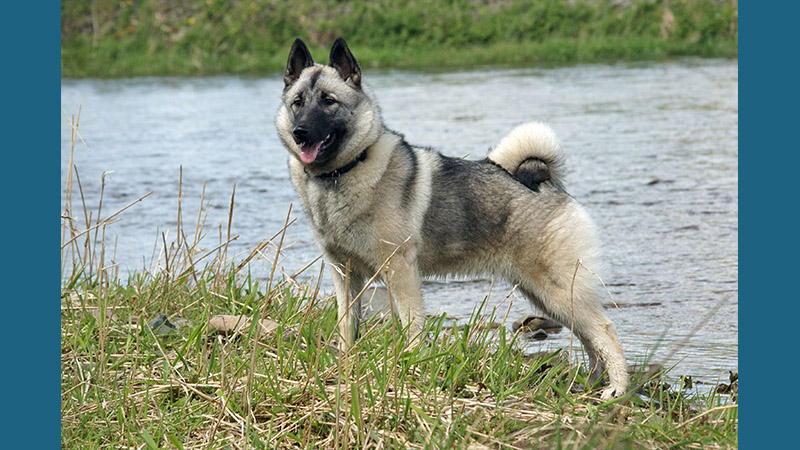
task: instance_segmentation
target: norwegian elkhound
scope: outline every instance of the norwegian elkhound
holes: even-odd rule
[[[285,85],[276,123],[279,135],[290,153],[289,166],[292,180],[317,239],[330,265],[337,295],[342,347],[346,348],[355,340],[361,308],[357,296],[370,278],[380,273],[390,290],[398,314],[414,340],[418,338],[424,319],[420,280],[424,276],[467,276],[491,273],[504,277],[545,313],[573,330],[587,351],[595,380],[607,371],[610,383],[600,396],[605,399],[621,395],[628,387],[626,363],[614,326],[605,315],[601,303],[602,287],[598,279],[581,265],[596,271],[598,263],[594,225],[584,209],[564,190],[562,154],[559,141],[547,124],[527,123],[514,128],[483,160],[475,161],[447,157],[431,149],[412,146],[400,134],[385,127],[374,96],[363,82],[360,66],[343,39],[337,39],[331,48],[328,65],[315,64],[306,45],[298,38],[291,47],[284,75]]]

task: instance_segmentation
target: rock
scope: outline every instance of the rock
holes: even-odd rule
[[[177,330],[177,327],[169,321],[166,314],[161,313],[147,323],[147,327],[153,331],[156,336],[161,336],[166,335]]]
[[[547,332],[542,329],[539,329],[534,332],[524,334],[523,337],[530,340],[545,340],[548,336]]]
[[[729,385],[722,383],[718,384],[716,391],[721,394],[729,394],[734,395],[738,394],[738,382],[735,382]]]
[[[251,325],[252,319],[245,316],[223,315],[217,315],[209,319],[209,328],[221,333],[232,333],[243,334],[248,332]],[[277,322],[267,319],[259,319],[260,331],[259,335],[263,336],[275,331],[279,325]]]
[[[180,329],[191,325],[193,323],[188,319],[178,317],[174,317],[170,322],[166,314],[160,313],[147,323],[147,327],[152,330],[156,336],[161,336],[171,334]]]
[[[548,333],[558,333],[563,327],[562,325],[552,320],[542,317],[534,315],[528,315],[516,320],[512,325],[512,330],[527,333],[532,333],[540,337],[534,337],[534,339],[542,339],[546,338]],[[541,333],[537,333],[540,331],[544,332],[544,337],[541,337]]]
[[[729,376],[730,384],[726,384],[722,383],[718,384],[717,389],[717,393],[724,394],[728,394],[734,397],[738,397],[738,371],[736,374],[729,370]]]

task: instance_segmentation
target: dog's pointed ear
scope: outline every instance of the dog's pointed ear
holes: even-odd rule
[[[351,52],[344,39],[340,37],[334,43],[331,49],[329,60],[329,65],[337,70],[341,76],[343,80],[347,81],[349,79],[356,87],[360,87],[361,83],[361,69],[357,61]]]
[[[284,75],[285,88],[289,86],[295,82],[299,78],[300,74],[305,68],[313,66],[314,62],[306,44],[301,39],[297,38],[294,42],[290,51]]]

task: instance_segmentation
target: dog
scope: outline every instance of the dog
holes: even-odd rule
[[[428,276],[477,276],[491,273],[505,278],[546,314],[572,330],[587,352],[594,382],[606,372],[610,381],[600,398],[609,399],[622,395],[629,385],[626,364],[615,328],[606,316],[600,301],[603,293],[600,280],[580,265],[596,270],[600,262],[595,237],[595,227],[584,208],[565,191],[563,156],[559,140],[548,125],[536,122],[516,126],[482,161],[447,157],[431,149],[409,145],[402,135],[385,127],[375,96],[362,81],[362,69],[343,38],[338,38],[331,47],[328,66],[315,63],[306,44],[298,38],[292,45],[285,70],[282,100],[276,119],[278,135],[289,152],[290,176],[311,227],[331,268],[338,304],[340,343],[345,350],[357,336],[361,308],[357,296],[370,278],[380,273],[390,290],[399,318],[412,339],[418,339],[423,328],[424,312],[420,280]]]

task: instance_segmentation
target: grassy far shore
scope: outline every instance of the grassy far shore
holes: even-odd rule
[[[135,1],[95,0],[91,2],[62,1],[62,77],[120,77],[158,75],[262,74],[282,71],[292,40],[303,37],[319,60],[325,62],[331,42],[343,35],[366,68],[453,68],[486,65],[549,65],[627,60],[656,60],[684,56],[736,58],[738,54],[738,2],[734,0],[573,0],[525,0],[517,1],[487,0],[416,1],[382,0],[358,2],[304,0],[287,2],[277,0]]]
[[[428,319],[424,344],[410,348],[396,320],[369,319],[355,347],[346,353],[336,351],[336,301],[318,293],[324,267],[307,283],[298,283],[299,276],[282,273],[274,264],[267,275],[251,276],[248,261],[275,261],[294,214],[290,208],[285,227],[257,246],[248,257],[234,260],[227,254],[233,205],[215,243],[202,239],[208,205],[183,205],[178,191],[177,226],[171,241],[161,234],[156,267],[120,279],[105,237],[113,235],[113,224],[130,212],[86,208],[78,173],[70,162],[62,215],[61,366],[61,441],[64,449],[134,448],[139,449],[319,449],[427,449],[612,448],[617,449],[738,448],[738,401],[735,396],[689,393],[680,386],[669,387],[657,371],[638,371],[632,375],[632,394],[605,404],[599,400],[600,387],[588,385],[585,364],[574,364],[572,349],[532,357],[520,351],[519,336],[484,326],[505,313],[504,305],[483,305],[466,324],[449,327],[442,316]],[[211,319],[222,314],[250,319],[253,323],[232,334],[215,331]],[[162,313],[179,326],[167,333],[148,322]],[[148,202],[145,193],[130,206]],[[81,139],[74,133],[72,152]],[[262,330],[257,321],[264,321],[269,328]]]

